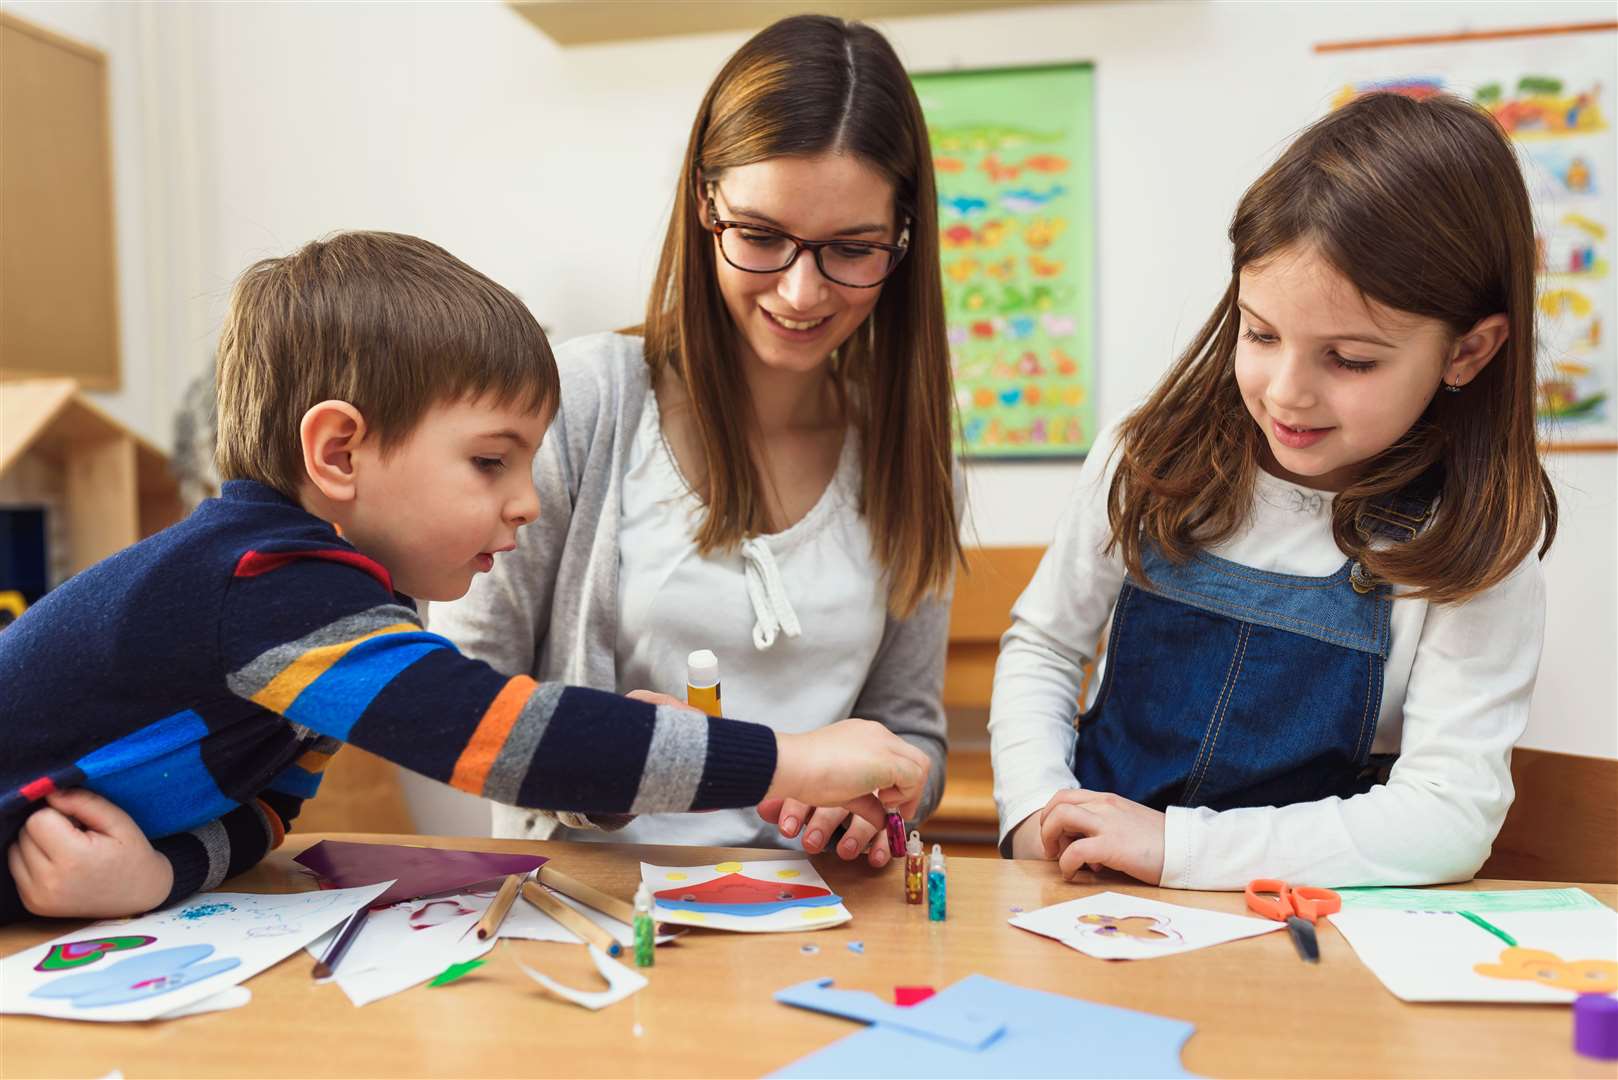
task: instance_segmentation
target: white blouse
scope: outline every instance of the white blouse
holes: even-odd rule
[[[846,433],[834,477],[805,517],[781,533],[749,538],[735,552],[699,556],[693,538],[704,508],[682,475],[663,434],[655,394],[648,394],[629,452],[623,484],[616,667],[619,693],[645,688],[684,699],[688,653],[709,648],[719,656],[723,715],[763,723],[783,732],[808,732],[848,717],[875,659],[885,626],[887,589],[859,506],[859,453],[855,432]],[[783,838],[750,807],[697,814],[644,814],[617,832],[566,828],[558,836],[569,840],[739,846],[801,846]]]
[[[1353,798],[1222,811],[1171,806],[1166,814],[1163,886],[1193,889],[1240,889],[1253,877],[1283,877],[1298,885],[1420,885],[1469,879],[1486,858],[1514,794],[1509,768],[1511,749],[1526,725],[1544,634],[1545,589],[1538,559],[1531,553],[1504,581],[1463,603],[1439,605],[1395,595],[1390,614],[1391,639],[1373,751],[1400,753],[1388,782]],[[1013,607],[1013,624],[1002,639],[991,703],[990,736],[1003,851],[1011,829],[1042,808],[1057,790],[1080,787],[1070,767],[1076,740],[1074,717],[1081,665],[1092,657],[1125,577],[1121,554],[1104,552],[1110,534],[1106,502],[1115,463],[1115,428],[1098,437],[1052,543],[1027,590]],[[1346,561],[1330,533],[1333,496],[1259,473],[1248,525],[1209,551],[1222,558],[1271,573],[1328,576]]]

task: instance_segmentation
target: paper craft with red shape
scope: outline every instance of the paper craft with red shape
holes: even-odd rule
[[[654,893],[657,904],[666,909],[721,913],[742,916],[771,914],[785,909],[835,906],[842,902],[841,897],[820,886],[758,880],[738,873],[731,873],[702,883],[662,890]]]
[[[65,970],[95,963],[108,953],[143,947],[156,941],[153,935],[129,935],[125,936],[112,936],[60,943],[52,946],[45,957],[34,967],[35,971],[43,972]]]
[[[312,846],[294,859],[320,877],[326,887],[346,888],[392,880],[396,882],[370,905],[374,908],[385,907],[398,902],[457,890],[511,874],[528,874],[548,860],[541,856],[324,840]]]

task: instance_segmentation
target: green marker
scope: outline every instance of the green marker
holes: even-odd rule
[[[1491,934],[1503,941],[1509,946],[1515,947],[1519,944],[1514,937],[1470,911],[1458,910],[1456,913]]]

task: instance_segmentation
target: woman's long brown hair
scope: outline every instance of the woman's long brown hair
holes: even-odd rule
[[[909,253],[884,285],[874,311],[833,356],[832,372],[863,445],[861,508],[888,583],[888,607],[902,617],[947,585],[961,552],[956,520],[951,439],[952,391],[940,279],[936,196],[928,136],[918,100],[898,58],[882,34],[864,25],[824,16],[796,16],[776,22],[756,35],[731,57],[707,91],[693,124],[644,325],[645,356],[654,374],[670,369],[683,381],[694,407],[692,415],[706,465],[705,516],[695,537],[700,551],[727,550],[768,528],[767,507],[753,452],[753,416],[736,349],[736,332],[718,288],[714,239],[700,220],[701,181],[715,180],[726,170],[774,157],[850,153],[876,169],[895,184],[898,215],[911,219]]]
[[[1142,578],[1142,546],[1153,542],[1175,562],[1233,535],[1246,521],[1265,437],[1245,408],[1234,373],[1240,272],[1297,243],[1310,244],[1366,297],[1394,309],[1441,321],[1458,336],[1492,313],[1507,314],[1510,334],[1500,351],[1459,394],[1438,393],[1410,431],[1370,462],[1335,500],[1332,527],[1337,546],[1380,580],[1412,588],[1411,596],[1437,602],[1462,601],[1503,580],[1532,550],[1547,551],[1558,526],[1556,497],[1538,456],[1535,421],[1535,236],[1528,196],[1509,139],[1489,114],[1457,99],[1441,95],[1422,101],[1383,92],[1364,96],[1309,127],[1244,194],[1230,227],[1233,256],[1230,282],[1219,305],[1148,400],[1122,423],[1118,464],[1109,493],[1110,549],[1119,549],[1130,572]],[[1396,494],[1436,485],[1437,507],[1431,524],[1410,542],[1373,546],[1356,525],[1367,508]]]

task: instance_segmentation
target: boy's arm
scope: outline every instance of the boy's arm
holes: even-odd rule
[[[767,727],[627,700],[614,694],[500,675],[486,664],[463,657],[447,639],[422,630],[416,614],[385,589],[386,572],[349,549],[337,562],[326,551],[280,554],[272,567],[246,566],[231,584],[221,620],[221,661],[232,692],[305,728],[361,747],[407,768],[483,797],[511,804],[601,813],[639,813],[751,806],[765,798],[776,770],[776,737]]]
[[[157,907],[164,907],[197,893],[213,889],[226,880],[253,867],[280,844],[301,806],[302,798],[270,789],[252,803],[242,805],[212,822],[193,830],[157,839],[151,846],[170,862],[174,880],[168,895]]]

